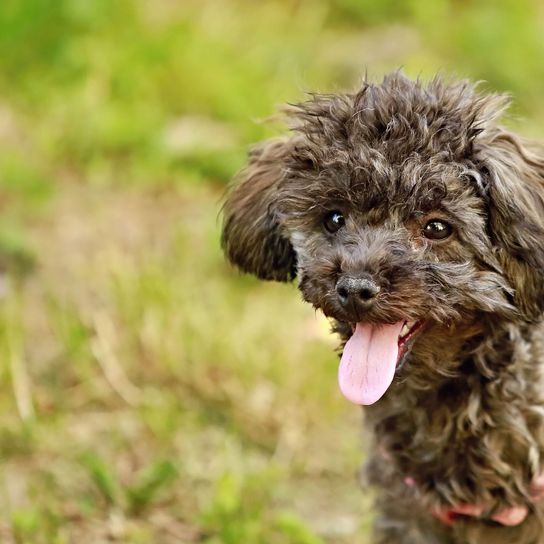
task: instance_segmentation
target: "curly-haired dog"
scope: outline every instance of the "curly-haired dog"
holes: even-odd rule
[[[543,543],[544,475],[544,155],[496,123],[507,103],[504,97],[479,93],[469,82],[446,83],[437,79],[424,86],[395,72],[378,84],[365,83],[355,94],[319,95],[287,111],[293,133],[289,139],[267,143],[251,152],[249,165],[228,194],[224,208],[223,247],[229,259],[241,269],[268,280],[288,281],[297,277],[303,298],[332,318],[345,343],[339,373],[340,388],[351,401],[367,405],[365,421],[372,432],[373,446],[367,469],[369,479],[377,488],[376,542],[384,544],[446,543],[525,544]]]

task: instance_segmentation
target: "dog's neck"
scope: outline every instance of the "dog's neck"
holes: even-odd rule
[[[366,419],[374,434],[380,456],[386,456],[391,464],[393,477],[400,480],[408,476],[414,478],[423,492],[433,501],[447,503],[494,501],[498,504],[516,504],[527,494],[532,479],[542,471],[544,448],[544,361],[537,360],[536,353],[542,353],[544,326],[483,321],[459,334],[434,331],[414,345],[410,358],[400,371],[396,380],[384,398],[366,410]],[[487,474],[486,480],[475,480],[473,474]]]

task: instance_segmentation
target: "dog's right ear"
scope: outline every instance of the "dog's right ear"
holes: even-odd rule
[[[228,259],[242,270],[265,280],[288,281],[296,276],[296,255],[290,242],[281,231],[278,215],[279,188],[284,178],[287,164],[291,156],[292,143],[288,140],[270,142],[251,151],[248,166],[239,174],[237,182],[228,192],[223,209],[222,247]]]

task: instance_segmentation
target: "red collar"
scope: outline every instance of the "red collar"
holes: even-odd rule
[[[431,511],[432,515],[447,525],[452,526],[456,520],[463,516],[490,519],[504,526],[514,526],[518,525],[524,521],[529,511],[528,505],[519,505],[505,508],[491,515],[485,515],[491,510],[490,505],[483,503],[477,504],[461,504],[436,508]],[[534,479],[531,489],[530,503],[534,503],[544,498],[544,473]],[[416,481],[411,477],[406,477],[403,482],[409,487],[416,487]]]

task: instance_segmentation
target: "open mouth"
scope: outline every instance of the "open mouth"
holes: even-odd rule
[[[412,341],[423,326],[424,321],[402,321],[392,324],[373,324],[362,322],[352,325],[354,333],[345,345],[340,364],[338,378],[341,391],[353,403],[367,405],[372,404],[383,396],[391,384],[398,366],[402,365]]]
[[[422,319],[417,321],[405,322],[400,332],[398,339],[399,353],[398,357],[399,361],[404,354],[407,350],[407,346],[412,338],[419,332],[423,325]]]

